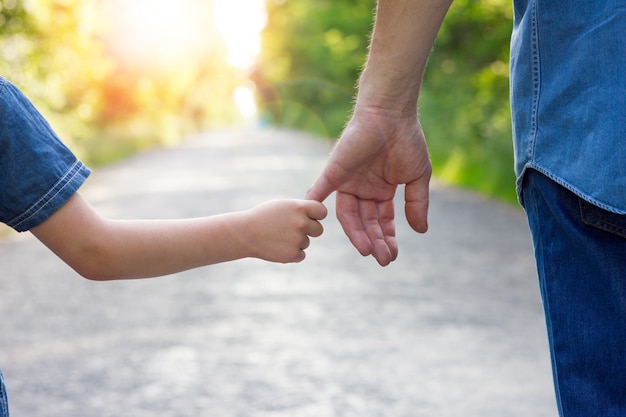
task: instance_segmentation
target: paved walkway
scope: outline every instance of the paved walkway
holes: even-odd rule
[[[401,217],[398,226],[400,256],[393,265],[381,269],[372,258],[361,258],[348,242],[332,214],[325,222],[326,233],[313,241],[304,263],[283,266],[247,259],[153,280],[101,283],[82,280],[27,234],[0,241],[0,363],[8,383],[12,417],[141,417],[145,416],[200,417],[556,417],[544,327],[527,226],[522,211],[468,193],[434,184],[428,235],[413,234]],[[274,197],[300,197],[322,168],[329,146],[306,135],[283,132],[217,132],[193,138],[177,148],[151,151],[94,173],[83,192],[103,214],[117,218],[197,216],[247,208]]]

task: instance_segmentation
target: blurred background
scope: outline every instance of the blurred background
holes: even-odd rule
[[[20,87],[50,121],[64,141],[91,166],[107,164],[148,147],[174,145],[192,133],[227,126],[280,127],[309,131],[324,140],[334,140],[340,133],[350,113],[356,80],[364,61],[376,0],[0,0],[0,74]],[[515,200],[508,93],[508,60],[512,15],[510,0],[455,0],[435,46],[426,76],[420,106],[436,176],[446,182],[459,185],[511,202]]]

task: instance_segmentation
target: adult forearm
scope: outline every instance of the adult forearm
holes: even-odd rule
[[[452,0],[379,0],[374,28],[367,61],[359,82],[359,92],[356,104],[396,111],[415,111],[420,88],[428,57],[443,20]]]

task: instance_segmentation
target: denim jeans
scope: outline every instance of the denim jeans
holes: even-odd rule
[[[626,417],[626,216],[608,212],[590,204],[535,170],[527,170],[522,188],[524,203],[532,235],[547,327],[557,402],[562,417]]]
[[[2,372],[0,370],[0,417],[9,417],[8,401]]]

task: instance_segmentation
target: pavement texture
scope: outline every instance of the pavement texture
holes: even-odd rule
[[[99,283],[83,280],[28,234],[13,235],[0,241],[0,364],[6,377],[12,417],[117,417],[121,416],[222,417],[530,417],[556,416],[544,323],[528,229],[522,210],[434,182],[431,194],[430,230],[425,236],[411,232],[402,215],[402,206],[397,207],[400,254],[396,262],[383,269],[371,258],[362,258],[347,240],[335,218],[332,196],[327,202],[331,213],[325,222],[325,235],[312,240],[305,262],[285,266],[248,259],[150,280]],[[178,147],[150,151],[95,172],[81,191],[103,215],[115,218],[152,218],[201,216],[248,208],[269,199],[301,197],[323,167],[331,146],[325,141],[299,133],[267,130],[263,131],[218,131],[190,138]]]

